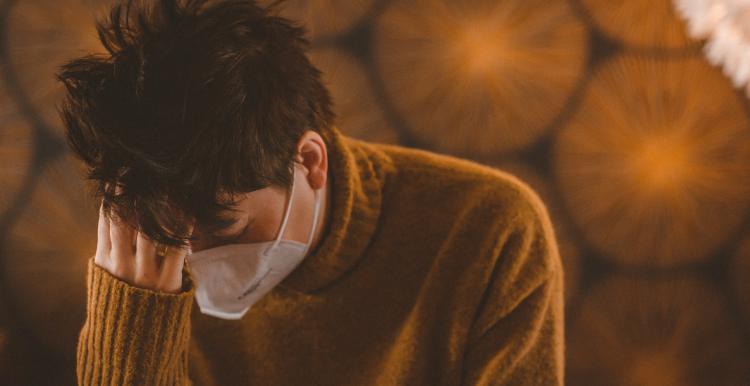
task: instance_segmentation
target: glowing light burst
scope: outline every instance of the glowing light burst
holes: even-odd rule
[[[55,80],[53,74],[64,61],[87,54],[105,51],[98,39],[94,26],[94,20],[112,0],[97,1],[93,0],[25,0],[15,2],[6,20],[7,46],[7,53],[11,71],[31,104],[38,114],[62,134],[62,127],[54,107],[63,95],[63,86]]]
[[[493,69],[502,64],[502,52],[508,49],[503,43],[501,38],[506,34],[500,33],[505,31],[493,31],[498,27],[492,26],[489,20],[474,20],[465,23],[459,28],[458,35],[455,44],[450,48],[454,51],[450,53],[450,57],[455,58],[463,58],[463,60],[456,63],[458,66],[456,71],[462,71],[468,75],[480,77],[491,75]],[[495,40],[489,39],[494,36],[495,34]]]
[[[612,38],[619,40],[630,46],[640,48],[681,49],[693,44],[682,21],[673,8],[671,0],[580,0],[593,21],[599,29]]]
[[[441,151],[466,156],[480,154],[489,155],[521,148],[541,137],[561,110],[580,79],[586,55],[586,35],[584,27],[575,17],[566,1],[516,0],[497,2],[456,2],[445,0],[423,0],[408,2],[393,2],[376,21],[375,61],[386,92],[398,113],[406,120],[410,129],[420,141]]]
[[[719,292],[701,281],[690,278],[655,280],[615,277],[598,284],[587,297],[572,320],[568,333],[568,356],[566,373],[570,384],[596,386],[611,385],[614,378],[619,386],[731,386],[744,384],[750,372],[750,361],[737,326],[730,317]],[[721,371],[715,371],[720,364]]]
[[[371,80],[360,64],[349,54],[333,49],[315,49],[310,52],[309,56],[314,65],[323,72],[323,80],[331,94],[336,115],[336,126],[345,134],[368,141],[395,144],[399,141],[396,131],[387,122],[385,115],[378,99],[374,94]]]
[[[735,87],[744,87],[746,94],[750,97],[750,3],[746,0],[674,0],[674,5],[678,12],[687,22],[690,35],[698,39],[707,39],[703,52],[711,63],[722,68],[723,73],[730,77]]]
[[[96,228],[98,207],[90,202],[82,179],[83,172],[78,163],[67,156],[47,166],[36,186],[30,202],[7,236],[7,242],[2,252],[4,256],[3,277],[19,312],[15,317],[28,324],[29,328],[47,348],[68,357],[75,356],[75,345],[85,312],[85,280],[87,259],[95,254],[97,238]]]
[[[570,212],[591,243],[603,253],[626,265],[672,266],[706,258],[742,220],[750,202],[750,122],[732,88],[719,72],[699,57],[675,61],[658,61],[621,55],[608,63],[596,73],[579,109],[559,135],[555,144],[556,173]]]
[[[313,39],[333,36],[347,31],[364,18],[371,10],[374,0],[289,0],[284,2],[280,8],[280,13],[283,17],[302,22],[309,33],[308,37]],[[262,0],[258,3],[264,7],[275,2],[275,0]]]

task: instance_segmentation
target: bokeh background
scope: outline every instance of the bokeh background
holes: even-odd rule
[[[323,72],[334,97],[340,131],[368,141],[398,144],[466,158],[512,173],[530,184],[546,203],[555,226],[566,276],[566,380],[569,385],[675,386],[679,385],[750,386],[750,113],[747,96],[703,56],[705,41],[690,38],[670,0],[291,0],[283,7],[283,15],[306,24],[314,47],[311,57]],[[79,167],[67,150],[54,106],[63,92],[52,76],[57,66],[66,59],[101,50],[92,22],[107,2],[91,0],[0,0],[0,383],[11,385],[74,384],[75,343],[85,313],[85,263],[96,247],[96,206],[87,201]]]

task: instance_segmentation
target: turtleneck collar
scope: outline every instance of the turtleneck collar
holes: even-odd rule
[[[382,193],[388,174],[394,170],[393,164],[387,155],[367,142],[346,136],[337,127],[331,126],[331,147],[328,151],[329,167],[328,178],[332,178],[330,196],[330,217],[319,242],[293,271],[277,285],[305,293],[313,293],[332,283],[354,266],[361,257],[370,241],[377,224],[381,209]]]

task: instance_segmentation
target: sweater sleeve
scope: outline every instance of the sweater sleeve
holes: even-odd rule
[[[462,386],[562,386],[564,382],[564,324],[563,271],[553,229],[545,208],[536,196],[531,196],[530,205],[522,204],[519,213],[501,235],[497,259],[492,266],[492,272],[471,329],[465,353]]]
[[[93,257],[88,260],[87,283],[87,300],[86,319],[79,335],[77,349],[77,379],[79,385],[193,385],[188,378],[188,348],[190,336],[190,314],[194,292],[193,281],[184,267],[182,292],[175,294],[155,291],[130,285],[116,277],[95,263]]]

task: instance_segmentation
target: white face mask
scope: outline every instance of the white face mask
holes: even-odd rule
[[[188,251],[187,259],[196,287],[195,297],[201,312],[218,318],[234,320],[242,318],[251,307],[294,269],[302,261],[311,245],[317,223],[321,202],[320,188],[315,190],[315,202],[312,226],[306,244],[291,240],[282,240],[291,209],[294,193],[295,168],[289,200],[276,240],[256,243],[230,244],[195,252]]]

